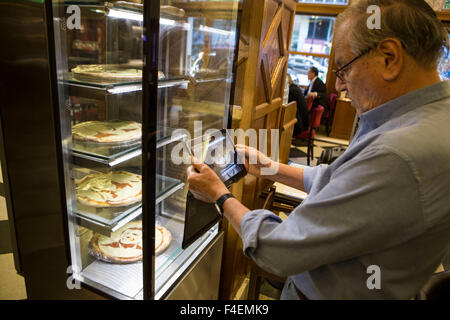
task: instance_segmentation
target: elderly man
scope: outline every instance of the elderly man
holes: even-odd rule
[[[266,177],[309,192],[308,198],[283,221],[271,212],[264,210],[249,210],[234,198],[228,198],[222,205],[226,217],[241,235],[245,254],[267,271],[288,277],[282,293],[283,299],[410,299],[418,292],[437,268],[450,247],[450,83],[440,81],[436,67],[444,45],[449,48],[447,35],[432,9],[422,0],[361,0],[338,17],[335,32],[335,60],[338,67],[336,86],[338,90],[347,90],[360,117],[358,132],[346,152],[329,166],[323,165],[302,170],[281,164],[277,174]],[[195,164],[187,170],[190,187],[196,196],[208,201],[216,201],[229,192],[205,164]],[[369,29],[367,8],[374,4],[381,7],[381,29]],[[258,176],[263,165],[246,163],[250,173]],[[264,156],[254,149],[240,146],[239,150],[248,157],[253,153]]]

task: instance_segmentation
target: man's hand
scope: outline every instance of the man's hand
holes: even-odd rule
[[[236,149],[237,153],[244,159],[244,164],[247,172],[257,177],[261,177],[261,168],[268,168],[272,166],[273,162],[270,158],[266,156],[261,152],[254,148],[243,145],[237,144]]]
[[[196,198],[204,202],[213,203],[224,194],[229,193],[229,191],[217,175],[208,165],[202,163],[197,159],[191,156],[191,163],[192,165],[188,167],[187,171],[187,175],[189,184],[189,189],[194,196]]]
[[[308,97],[311,96],[314,98],[315,98],[319,95],[318,94],[317,92],[311,92],[308,96]]]

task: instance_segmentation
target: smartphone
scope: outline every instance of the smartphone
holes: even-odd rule
[[[234,143],[231,137],[228,133],[226,129],[221,129],[209,135],[204,135],[189,141],[185,141],[187,149],[190,154],[194,156],[207,165],[218,175],[227,187],[243,178],[247,173],[245,168],[243,159],[238,154],[235,148]]]

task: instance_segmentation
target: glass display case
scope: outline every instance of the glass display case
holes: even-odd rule
[[[233,78],[233,67],[236,53],[237,15],[238,1],[63,1],[53,0],[52,5],[55,56],[58,85],[58,97],[70,254],[74,279],[111,297],[130,299],[165,298],[181,278],[183,274],[221,231],[217,223],[184,247],[185,214],[188,189],[186,178],[187,161],[178,159],[177,150],[193,137],[208,129],[220,129],[229,127]]]

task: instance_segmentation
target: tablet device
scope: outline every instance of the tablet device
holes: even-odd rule
[[[218,175],[227,187],[243,178],[247,173],[243,161],[236,151],[233,141],[226,129],[216,131],[212,134],[208,134],[190,141],[190,145],[187,145],[187,148],[191,154],[204,163],[211,167],[214,172]]]

